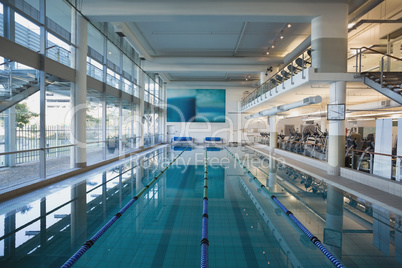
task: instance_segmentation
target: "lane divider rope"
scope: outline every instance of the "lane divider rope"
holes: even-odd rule
[[[207,153],[207,149],[205,146],[205,154],[204,173],[204,177],[203,198],[203,206],[202,225],[202,229],[201,250],[201,263],[200,267],[203,268],[208,268],[209,266],[208,253],[209,242],[208,237],[208,180]]]
[[[343,268],[344,266],[339,260],[328,251],[319,239],[315,236],[296,218],[291,211],[290,211],[277,199],[275,195],[272,195],[264,185],[244,166],[239,159],[234,156],[225,146],[223,146],[226,150],[239,164],[246,172],[249,177],[252,178],[255,183],[268,194],[268,195],[285,213],[302,231],[310,240],[313,244],[319,248],[322,253],[333,263],[335,267],[339,268]]]
[[[82,256],[88,249],[92,247],[97,240],[113,225],[131,205],[154,183],[188,148],[187,146],[177,157],[173,159],[174,160],[156,176],[135,196],[118,212],[90,239],[84,243],[78,251],[68,260],[60,267],[64,268],[68,268],[73,266]]]

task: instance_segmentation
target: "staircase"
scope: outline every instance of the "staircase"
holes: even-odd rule
[[[25,70],[20,69],[18,70],[13,70],[11,74],[10,74],[9,70],[0,70],[0,83],[3,87],[0,87],[0,113],[11,107],[16,104],[25,99],[36,92],[40,89],[38,81],[38,70],[25,69]],[[11,86],[11,91],[9,83],[10,79],[12,81]]]
[[[402,105],[402,72],[366,72],[362,74],[364,78],[364,83],[382,94]]]
[[[397,57],[368,47],[363,47],[356,50],[356,77],[362,77],[365,84],[370,87],[389,98],[402,105],[402,58]],[[400,53],[396,51],[393,52],[400,56]]]

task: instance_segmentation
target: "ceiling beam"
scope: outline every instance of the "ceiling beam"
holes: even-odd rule
[[[285,2],[280,0],[271,0],[273,1],[259,0],[244,1],[236,0],[204,1],[169,1],[165,0],[143,1],[139,2],[135,1],[117,0],[113,1],[107,0],[85,0],[82,5],[82,10],[84,14],[94,21],[168,21],[183,19],[187,20],[202,17],[207,17],[219,20],[227,20],[228,18],[232,21],[237,18],[241,21],[291,22],[310,22],[312,18],[327,13],[331,13],[338,5],[347,3],[347,1],[331,0],[317,0]]]
[[[111,24],[113,24],[115,32],[120,36],[125,38],[130,45],[137,51],[140,57],[144,58],[149,61],[153,60],[152,59],[152,57],[148,52],[148,51],[144,46],[143,44],[132,31],[125,22],[119,22],[117,23],[115,22]]]

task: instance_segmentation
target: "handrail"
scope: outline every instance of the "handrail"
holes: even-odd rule
[[[365,151],[354,149],[349,150],[352,152],[357,152],[376,155],[386,156],[394,158],[402,158],[402,156],[394,155],[387,154],[374,152],[366,151]]]
[[[38,151],[50,149],[54,149],[66,147],[76,146],[78,144],[68,144],[70,145],[65,145],[50,147],[40,148],[32,149],[17,151],[4,152],[0,153],[0,157],[2,155],[16,154],[21,153],[31,152],[34,151]]]
[[[367,47],[364,47],[364,46],[360,48],[360,50],[364,48],[364,49],[378,53],[386,56],[390,57],[399,61],[402,61],[402,59],[400,58],[398,58],[392,55],[378,51],[379,50],[375,50]],[[363,53],[363,51],[360,51],[360,53]]]
[[[310,240],[315,246],[317,246],[334,265],[335,267],[340,268],[344,267],[342,263],[326,249],[319,239],[310,232],[293,214],[293,213],[286,208],[277,198],[276,196],[271,194],[265,186],[261,183],[259,181],[241,162],[241,161],[234,156],[225,146],[223,146],[228,152],[239,164],[247,173],[248,176],[256,183],[257,183],[260,188],[264,190],[267,195],[282,209],[285,213],[302,231]]]
[[[245,97],[242,99],[245,99],[254,92],[260,88],[265,84],[267,84],[270,80],[271,79],[275,77],[279,74],[281,74],[281,71],[285,69],[285,67],[292,63],[296,59],[301,55],[305,53],[308,50],[304,50],[295,56],[291,61],[286,64],[282,65],[285,66],[279,70],[279,71],[272,75],[263,83],[250,93]]]
[[[136,195],[117,213],[89,240],[87,240],[75,254],[68,260],[62,266],[62,268],[68,268],[75,264],[79,259],[89,248],[93,246],[96,241],[119,219],[122,215],[150,186],[155,183],[158,178],[187,150],[187,146],[176,158],[174,158],[172,162],[165,168],[152,180]]]
[[[201,250],[201,263],[200,267],[203,268],[208,268],[209,266],[208,249],[209,245],[208,234],[208,176],[207,149],[205,146],[205,154],[204,173],[204,177],[203,198],[203,206],[202,225],[202,229]]]
[[[244,101],[258,90],[260,90],[263,86],[269,84],[267,83],[271,83],[271,79],[276,78],[277,75],[281,75],[281,73],[285,68],[291,64],[293,65],[293,63],[299,56],[304,54],[307,50],[305,50],[301,52],[290,61],[288,63],[283,65],[283,68],[282,68],[277,72],[269,77],[266,81],[256,88],[246,96],[243,98],[242,98],[241,102],[243,102]],[[275,87],[279,86],[278,85],[277,83]],[[303,60],[304,62],[304,57]],[[292,75],[293,77],[293,74]]]

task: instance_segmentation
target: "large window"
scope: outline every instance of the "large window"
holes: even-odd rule
[[[47,174],[53,174],[68,170],[73,167],[70,162],[70,158],[73,152],[74,147],[69,145],[76,143],[74,135],[70,132],[71,128],[71,121],[73,114],[70,95],[71,91],[72,83],[55,76],[47,75],[46,98],[46,144]]]
[[[87,89],[86,118],[86,126],[87,148],[87,164],[91,164],[99,162],[103,159],[103,149],[105,145],[104,140],[102,128],[102,119],[103,111],[102,102],[103,94],[95,90],[91,89]]]
[[[48,57],[54,60],[70,67],[71,65],[71,52],[70,45],[59,38],[55,36],[50,33],[48,33],[47,38],[47,49],[46,53],[47,57]]]
[[[21,45],[31,50],[20,61],[31,66],[45,66],[33,60],[42,58],[34,54],[39,53],[41,40],[47,40],[45,57],[56,61],[46,66],[52,66],[45,75],[43,70],[37,70],[18,62],[9,61],[0,57],[0,75],[3,79],[0,85],[0,99],[14,99],[0,104],[0,173],[0,184],[14,176],[17,183],[23,183],[41,176],[47,177],[70,171],[75,167],[82,151],[76,148],[75,131],[73,107],[79,99],[74,99],[77,94],[73,94],[76,88],[73,71],[65,66],[75,68],[73,57],[74,47],[72,34],[74,25],[75,9],[70,5],[75,1],[59,0],[46,0],[46,20],[44,24],[40,23],[40,0],[20,0],[16,1],[0,1],[0,35],[5,36],[4,25],[12,27],[7,37],[12,41],[10,47],[0,49],[0,56],[7,50]],[[87,97],[83,106],[86,111],[86,163],[90,165],[132,150],[140,146],[141,137],[145,134],[145,145],[150,145],[157,141],[160,123],[160,110],[155,107],[160,103],[160,79],[153,74],[146,74],[144,84],[138,80],[144,75],[139,65],[140,61],[139,56],[127,41],[117,36],[111,23],[100,23],[88,22],[88,34],[87,75],[99,80],[88,79],[88,85],[93,88],[86,89]],[[144,111],[140,111],[139,98],[141,89],[145,91],[144,96],[145,106]],[[5,15],[9,12],[14,21],[5,21]],[[44,81],[40,81],[40,77],[45,77]],[[140,132],[143,125],[144,133]]]
[[[107,153],[107,157],[110,157],[118,155],[119,149],[119,110],[120,102],[119,98],[113,96],[107,95],[106,100],[106,133],[107,141],[106,139]]]
[[[103,81],[103,67],[104,55],[103,57],[104,51],[105,39],[103,35],[92,25],[88,23],[88,35],[87,39],[88,45],[87,71],[87,74],[96,79]]]
[[[15,42],[23,46],[35,51],[39,51],[40,45],[40,29],[38,25],[25,18],[19,14],[15,12]]]
[[[3,31],[4,26],[3,22],[4,18],[3,6],[0,2],[0,36],[4,36],[4,29]]]
[[[47,0],[46,3],[47,26],[53,33],[57,35],[61,38],[68,42],[71,41],[71,36],[72,14],[72,7],[63,0]]]
[[[0,85],[0,95],[4,98],[10,98],[11,95],[17,96],[30,95],[20,102],[11,102],[7,105],[2,104],[0,112],[0,152],[10,152],[27,151],[19,153],[12,153],[0,156],[0,166],[5,167],[19,167],[21,175],[17,178],[19,182],[24,182],[39,177],[38,167],[39,165],[39,143],[40,139],[39,124],[39,111],[40,107],[39,90],[39,72],[36,70],[16,62],[10,62],[6,64],[2,64],[5,59],[1,58],[0,74],[5,80]],[[0,173],[0,180],[3,184],[12,183],[13,173],[13,169],[6,169]]]

